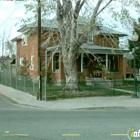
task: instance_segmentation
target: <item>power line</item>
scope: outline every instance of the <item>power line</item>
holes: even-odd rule
[[[11,12],[11,13],[6,19],[0,26],[0,28],[4,25],[6,21],[10,18],[13,13],[14,13],[21,3]],[[21,2],[22,2],[22,1],[21,0]]]

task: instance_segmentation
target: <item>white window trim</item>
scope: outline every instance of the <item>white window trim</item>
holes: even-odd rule
[[[34,65],[31,64],[29,67],[29,68],[32,72],[34,69]]]
[[[81,55],[81,72],[83,72],[83,52]]]
[[[23,62],[24,58],[22,57],[20,57],[19,61],[19,65],[22,66],[23,66]]]
[[[34,65],[34,55],[31,55],[31,65]]]
[[[22,46],[27,46],[27,35],[23,34],[22,37]]]
[[[29,69],[33,71],[34,69],[34,55],[31,55],[31,66],[30,64]]]
[[[106,54],[106,68],[108,69],[109,68],[108,65],[109,65],[108,54]]]

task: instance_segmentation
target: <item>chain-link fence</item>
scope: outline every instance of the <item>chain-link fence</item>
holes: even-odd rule
[[[120,79],[113,79],[109,80],[99,79],[90,78],[89,80],[79,80],[78,85],[78,93],[76,89],[70,90],[65,90],[66,83],[65,82],[61,82],[53,81],[47,82],[46,89],[46,94],[48,98],[52,97],[57,98],[55,97],[62,98],[67,98],[84,97],[101,96],[112,96],[127,95],[131,95],[132,92],[133,94],[134,88],[133,81],[128,84],[126,84],[126,80]],[[75,85],[77,83],[71,83],[71,85]],[[138,92],[139,90],[139,85],[137,88]]]
[[[30,93],[31,94],[36,95],[38,91],[38,81],[36,79],[28,77],[17,76],[13,75],[11,71],[8,69],[3,69],[5,70],[1,70],[0,73],[0,84],[2,84],[6,86],[12,87],[18,90],[19,90]]]
[[[127,95],[134,92],[134,80],[132,79],[125,79],[127,80],[121,79],[107,79],[105,80],[100,78],[100,79],[91,78],[83,80],[79,80],[78,83],[78,91],[74,90],[65,90],[66,83],[64,82],[66,81],[56,81],[58,80],[52,81],[47,81],[46,78],[43,78],[42,81],[42,95],[43,99],[56,98],[67,98],[80,97],[99,96],[112,96],[123,95]],[[5,69],[0,71],[0,84],[4,84],[3,85],[15,88],[15,89],[30,93],[31,94],[37,96],[39,89],[38,91],[39,83],[38,85],[38,80],[34,79],[35,78],[17,76],[13,75],[11,71],[9,69]],[[136,82],[137,86],[137,91],[140,92],[140,81],[138,81]],[[122,91],[125,90],[129,91],[129,93],[127,92]],[[77,83],[72,83],[70,84],[74,85]]]

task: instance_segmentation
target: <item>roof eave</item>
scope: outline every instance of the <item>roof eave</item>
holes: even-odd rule
[[[14,38],[10,41],[15,42],[20,41],[22,38],[23,37],[16,37]]]
[[[105,34],[109,36],[111,35],[114,36],[120,37],[129,36],[126,34],[119,34],[107,33],[100,33],[100,35],[104,35]]]
[[[80,48],[81,51],[85,50],[84,51],[86,52],[87,50],[87,53],[93,53],[93,54],[97,53],[106,54],[104,53],[111,54],[122,54],[126,52],[129,52],[129,50],[126,50],[117,48],[113,48],[100,46],[93,45],[83,44]]]

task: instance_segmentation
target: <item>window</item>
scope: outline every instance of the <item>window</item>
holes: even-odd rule
[[[112,72],[112,70],[115,71],[113,70],[118,70],[118,60],[119,56],[115,55],[109,55],[109,68]]]
[[[22,38],[22,46],[26,46],[27,44],[27,35],[23,35]]]
[[[83,60],[83,69],[88,69],[88,61],[89,59],[87,55],[85,54],[84,53]]]
[[[87,39],[87,43],[89,44],[93,44],[93,33],[91,31],[89,34],[88,32]]]
[[[55,55],[53,57],[53,71],[55,72],[59,72],[59,53],[55,53]]]
[[[77,71],[80,72],[81,72],[81,54],[78,56],[77,57],[76,61],[77,67]]]
[[[19,65],[22,66],[23,66],[23,62],[24,58],[22,56],[19,60]]]
[[[29,68],[31,69],[29,70],[34,70],[34,57],[35,56],[31,55],[31,64]]]

